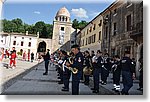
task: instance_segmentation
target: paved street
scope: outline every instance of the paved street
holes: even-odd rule
[[[32,63],[26,62],[21,64],[21,60],[19,64],[23,66],[22,71],[19,72],[22,73],[14,76],[13,75],[12,73],[13,78],[3,81],[5,82],[3,86],[4,86],[2,94],[36,94],[37,95],[41,94],[41,95],[45,94],[50,95],[71,95],[71,79],[70,82],[70,87],[69,92],[65,92],[61,91],[61,89],[63,86],[63,84],[59,84],[56,82],[60,81],[57,79],[57,73],[54,66],[49,66],[49,73],[47,76],[43,76],[44,68],[44,62],[35,66],[33,65],[37,64],[36,62],[31,64]],[[111,76],[109,79],[109,83],[105,86],[101,86],[100,84],[100,91],[99,95],[114,95],[117,93],[115,93],[111,90],[113,87],[111,79],[110,80]],[[97,95],[91,92],[90,88],[94,86],[93,85],[92,77],[91,76],[90,85],[88,86],[86,86],[82,83],[80,83],[80,95]],[[136,94],[138,95],[143,93],[141,92],[136,90],[137,86],[137,84],[136,82],[132,90],[131,91],[132,94]],[[18,67],[15,69],[6,69],[8,70],[13,72],[13,73],[17,72],[17,70],[19,71]],[[27,68],[27,66],[29,67],[29,66],[33,68]],[[35,67],[32,67],[33,66]],[[23,70],[24,69],[24,72]]]

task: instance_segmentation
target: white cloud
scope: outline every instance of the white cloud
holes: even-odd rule
[[[77,9],[72,9],[71,12],[73,15],[79,18],[88,18],[87,13],[87,11],[85,9],[81,8]]]
[[[38,11],[34,11],[35,14],[40,14],[40,12]]]

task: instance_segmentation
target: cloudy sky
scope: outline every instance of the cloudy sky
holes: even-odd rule
[[[55,16],[57,12],[60,8],[65,6],[67,8],[71,15],[71,18],[72,20],[76,18],[77,19],[80,21],[80,20],[84,20],[89,21],[91,20],[97,15],[110,5],[114,0],[82,0],[82,3],[81,0],[44,0],[36,0],[36,3],[35,0],[14,0],[6,0],[3,7],[3,18],[10,20],[17,18],[21,18],[25,23],[30,24],[34,24],[38,21],[44,21],[45,23],[52,24]]]

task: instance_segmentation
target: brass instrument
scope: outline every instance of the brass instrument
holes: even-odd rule
[[[84,75],[91,75],[93,70],[93,68],[91,67],[87,67],[87,66],[83,68],[83,71]]]
[[[65,67],[72,71],[73,74],[77,74],[78,73],[78,69],[77,68],[67,67],[67,66]],[[70,56],[68,60],[70,64],[73,64],[73,61],[74,57],[72,56],[71,58]]]

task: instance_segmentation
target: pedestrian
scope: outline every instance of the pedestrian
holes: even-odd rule
[[[115,55],[114,58],[114,62],[112,66],[113,78],[113,84],[114,88],[111,90],[115,90],[114,91],[119,93],[120,91],[120,80],[121,70],[120,57],[117,55]]]
[[[27,54],[28,58],[28,61],[30,61],[30,50]]]
[[[47,49],[47,51],[45,55],[42,55],[43,59],[44,57],[45,65],[45,73],[44,71],[43,75],[48,75],[48,67],[50,58],[49,49]]]
[[[72,64],[67,62],[66,61],[66,66],[74,68],[75,68],[79,71],[76,73],[72,73],[72,95],[78,95],[79,93],[79,85],[81,78],[83,70],[83,65],[84,59],[83,55],[80,51],[80,49],[78,45],[74,45],[71,47],[71,51],[75,54],[73,55],[75,56]]]
[[[122,95],[129,95],[129,93],[128,93],[130,89],[133,85],[133,80],[135,77],[135,69],[133,61],[130,59],[130,52],[129,51],[125,51],[125,55],[121,60],[121,64],[122,74],[123,88],[121,92]]]
[[[26,61],[27,56],[26,51],[24,51],[23,56],[23,60]]]
[[[33,62],[34,58],[34,53],[32,51],[31,56],[31,62]]]
[[[3,60],[4,56],[4,48],[1,48],[0,51],[0,62]]]
[[[94,88],[91,88],[92,91],[93,89],[93,93],[99,93],[99,74],[101,67],[102,69],[103,61],[102,52],[99,50],[97,50],[97,53],[95,57],[94,55],[92,59],[93,71],[93,78],[94,84]]]
[[[10,66],[13,70],[16,66],[16,56],[17,58],[16,53],[15,47],[13,47],[11,52],[10,55]],[[12,66],[12,64],[13,64],[13,65]]]
[[[143,58],[142,56],[139,60],[140,65],[139,74],[140,72],[139,79],[139,88],[137,90],[143,91]]]

